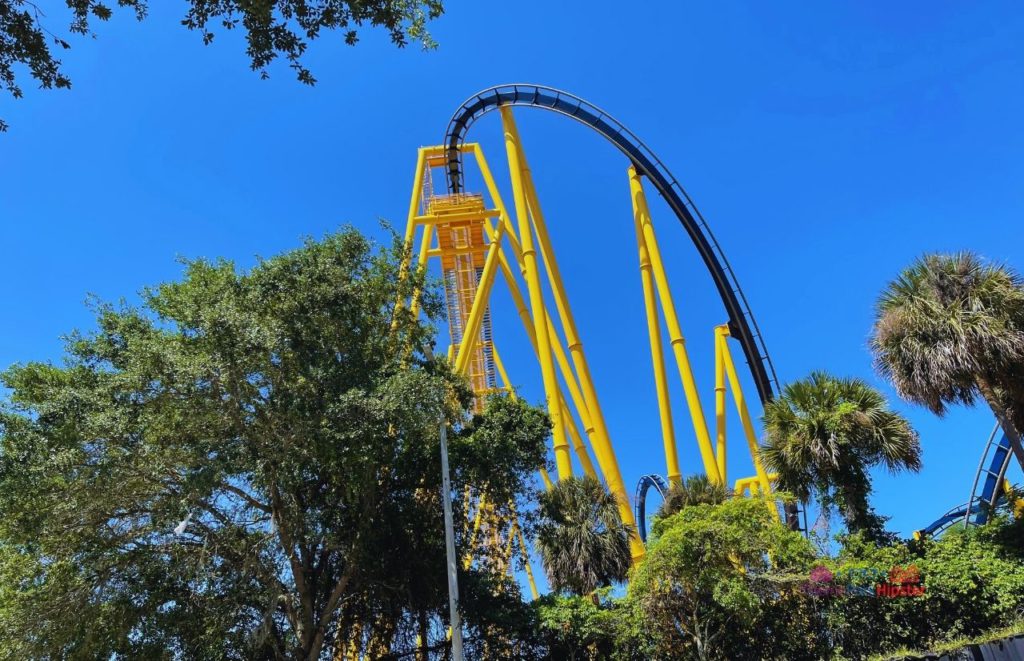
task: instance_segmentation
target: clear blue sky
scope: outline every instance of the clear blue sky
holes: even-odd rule
[[[82,302],[89,291],[107,299],[132,298],[142,286],[178,277],[177,256],[228,256],[244,266],[348,223],[379,237],[378,217],[403,225],[417,146],[440,142],[451,112],[474,91],[503,82],[539,82],[573,91],[610,111],[647,141],[680,179],[707,217],[739,275],[784,382],[821,367],[886,387],[873,372],[866,346],[876,293],[904,264],[923,251],[970,249],[1024,269],[1024,40],[1024,14],[1016,3],[876,2],[557,3],[528,0],[517,3],[448,2],[448,14],[432,26],[439,50],[393,49],[384,34],[365,31],[356,49],[331,36],[311,45],[308,62],[320,82],[314,89],[299,85],[284,65],[274,66],[268,82],[249,71],[240,34],[220,34],[211,47],[178,25],[184,2],[156,2],[142,25],[123,14],[98,29],[98,40],[75,38],[66,59],[72,91],[27,91],[27,99],[0,102],[11,131],[0,138],[0,254],[6,275],[0,282],[0,363],[60,358],[62,333],[93,324]],[[664,472],[641,302],[624,158],[577,124],[535,111],[521,111],[520,124],[628,485],[645,472]],[[949,507],[965,500],[991,417],[985,410],[957,410],[941,421],[923,410],[898,403],[922,433],[925,469],[915,476],[876,475],[875,507],[906,535]],[[712,327],[726,319],[694,251],[663,205],[653,209],[705,402],[712,403]],[[500,323],[496,335],[526,395],[536,402],[542,391],[519,327]],[[470,137],[484,143],[493,166],[503,171],[496,115],[476,124]],[[677,392],[677,426],[686,473],[698,471],[699,461]],[[733,436],[732,478],[748,472],[741,438]],[[511,320],[501,297],[494,316]]]

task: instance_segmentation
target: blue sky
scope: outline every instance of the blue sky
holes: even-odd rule
[[[181,273],[175,256],[226,256],[245,266],[348,223],[380,237],[379,217],[403,226],[417,146],[440,142],[450,114],[474,91],[499,83],[526,81],[561,87],[604,107],[649,143],[692,195],[716,233],[747,294],[783,382],[822,368],[887,387],[872,369],[866,346],[876,293],[920,252],[968,249],[1024,269],[1024,130],[1024,15],[1014,3],[876,2],[556,3],[527,0],[512,4],[448,2],[448,14],[432,25],[439,50],[393,49],[384,34],[365,30],[356,49],[331,36],[311,45],[308,62],[320,84],[302,87],[284,65],[274,66],[267,82],[249,71],[240,34],[220,34],[210,47],[178,25],[185,3],[155,3],[145,23],[123,15],[98,28],[98,39],[75,38],[66,58],[72,91],[39,91],[23,80],[27,98],[0,104],[11,130],[0,138],[0,301],[0,364],[37,359],[60,360],[62,333],[93,325],[83,302],[88,292],[114,300]],[[594,135],[563,118],[524,109],[519,123],[628,486],[645,472],[664,472],[640,292],[624,158]],[[956,410],[943,420],[897,401],[922,434],[925,467],[920,475],[876,475],[875,506],[906,535],[965,498],[992,418],[986,410]],[[712,403],[712,327],[726,318],[693,249],[665,207],[656,202],[653,211],[702,394]],[[534,402],[541,397],[538,371],[500,293],[495,305],[496,333],[515,380]],[[492,166],[504,173],[498,118],[492,114],[474,126],[470,138],[482,142]],[[684,472],[699,471],[699,461],[677,387],[675,405]],[[731,478],[749,472],[741,438],[733,435]]]

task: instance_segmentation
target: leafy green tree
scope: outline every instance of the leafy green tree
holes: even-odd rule
[[[555,591],[567,591],[580,596],[589,594],[597,589],[625,579],[631,564],[630,541],[630,528],[622,522],[615,497],[596,479],[590,477],[574,478],[562,479],[540,498],[540,522],[537,527],[537,546],[550,584]]]
[[[617,644],[616,640],[622,613],[607,596],[609,588],[599,589],[599,599],[595,600],[573,595],[568,596],[555,593],[543,596],[535,605],[538,614],[540,635],[546,644],[548,657],[555,660],[577,661],[615,658]]]
[[[1015,624],[1024,612],[1024,556],[1021,536],[1024,532],[1024,523],[998,515],[983,527],[951,528],[938,540],[929,539],[880,547],[858,535],[845,536],[838,558],[830,564],[838,584],[865,588],[870,594],[879,582],[887,582],[894,569],[898,572],[912,566],[920,575],[925,594],[907,598],[871,598],[850,590],[821,601],[828,614],[828,626],[835,650],[841,657],[860,659],[904,649],[924,649],[961,638],[978,636],[989,630]]]
[[[485,488],[499,503],[520,504],[542,459],[549,423],[544,413],[508,397],[492,397],[482,415],[468,416],[469,388],[441,362],[428,358],[433,329],[393,303],[422,284],[422,274],[399,278],[400,249],[381,249],[349,229],[239,272],[230,262],[189,261],[184,279],[144,290],[140,306],[97,304],[97,331],[69,336],[64,366],[29,362],[6,370],[1,381],[12,392],[0,411],[0,658],[130,658],[323,659],[351,640],[380,656],[413,649],[418,632],[422,650],[443,648],[447,601],[437,436],[441,414],[449,421],[454,490]],[[493,617],[468,609],[466,617],[470,639],[503,634]],[[502,577],[488,576],[484,567],[464,575],[467,591],[496,589]],[[440,313],[440,298],[429,288],[421,300],[428,316]],[[471,594],[467,602],[486,603],[486,595]]]
[[[905,470],[917,472],[921,466],[919,437],[906,419],[889,408],[883,395],[862,380],[838,378],[823,372],[814,372],[807,378],[787,385],[780,396],[765,406],[764,421],[766,437],[762,452],[766,468],[778,473],[778,486],[804,500],[813,494],[824,508],[837,507],[851,532],[866,531],[877,539],[883,538],[883,520],[873,512],[868,501],[871,489],[870,468],[881,465],[893,472]]]
[[[705,504],[685,507],[678,513],[656,522],[657,536],[642,563],[633,571],[626,602],[645,623],[651,646],[650,657],[661,659],[814,659],[826,656],[825,642],[820,633],[823,622],[799,587],[815,559],[809,542],[774,519],[760,498],[734,498],[717,505]]]
[[[241,28],[245,31],[251,67],[266,78],[268,65],[280,56],[285,58],[301,82],[312,85],[317,80],[301,62],[309,41],[319,38],[321,31],[340,31],[346,44],[353,45],[358,41],[357,29],[365,25],[386,29],[396,46],[403,47],[411,41],[420,41],[427,49],[434,45],[425,25],[444,11],[441,0],[269,0],[262,2],[249,2],[241,0],[188,0],[186,13],[181,22],[187,29],[199,31],[206,45],[213,41],[217,26],[225,30]],[[65,51],[71,48],[70,35],[55,33],[42,8],[31,0],[0,0],[0,89],[5,89],[18,99],[23,94],[16,78],[16,68],[23,65],[42,88],[70,88],[71,82],[51,49],[51,44]],[[110,5],[100,0],[65,0],[70,16],[69,33],[92,36],[94,20],[106,21],[114,14]],[[140,21],[146,17],[149,0],[117,0],[118,6],[133,12]],[[8,126],[0,119],[0,132]]]
[[[1024,428],[1024,279],[1008,266],[987,263],[974,253],[962,252],[950,255],[928,254],[915,261],[887,286],[879,298],[871,343],[878,369],[891,380],[900,396],[925,406],[940,416],[953,404],[972,405],[979,397],[988,404],[1009,439],[1018,462],[1024,467],[1024,449],[1020,443]]]
[[[672,484],[657,514],[658,517],[666,517],[679,512],[685,507],[703,504],[719,504],[727,499],[732,494],[726,485],[717,484],[702,473],[684,478],[679,484]]]

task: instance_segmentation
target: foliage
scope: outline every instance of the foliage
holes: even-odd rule
[[[301,82],[312,85],[316,82],[312,73],[301,63],[309,42],[319,37],[322,31],[341,31],[346,44],[353,45],[358,41],[357,29],[365,25],[384,28],[396,46],[403,47],[412,39],[429,48],[435,45],[426,29],[427,22],[440,16],[443,11],[442,0],[268,0],[264,2],[249,2],[241,0],[189,0],[181,25],[200,32],[206,45],[214,40],[216,26],[229,30],[241,28],[245,31],[251,67],[267,78],[267,67],[281,55],[285,58]],[[23,95],[14,73],[18,64],[25,67],[42,88],[70,88],[71,82],[51,50],[50,41],[62,50],[71,49],[68,39],[53,32],[45,23],[46,15],[33,0],[0,0],[0,89],[6,88],[16,99]],[[92,27],[96,20],[106,21],[113,15],[112,7],[100,0],[65,0],[71,19],[69,29],[70,34],[93,36]],[[132,11],[140,21],[146,17],[149,0],[117,0],[118,6]],[[0,119],[0,132],[8,126]]]
[[[874,513],[867,500],[872,487],[868,469],[883,464],[891,473],[903,470],[918,471],[921,467],[919,438],[906,419],[889,408],[882,394],[860,379],[841,379],[822,372],[814,372],[807,378],[787,385],[780,396],[765,405],[764,419],[766,442],[761,451],[767,468],[778,473],[778,486],[804,500],[813,494],[825,509],[837,506],[851,532],[866,531],[877,539],[884,539],[883,520]]]
[[[797,587],[815,558],[809,543],[800,535],[779,523],[759,498],[735,498],[716,505],[705,504],[688,507],[660,522],[661,530],[642,563],[632,574],[627,597],[628,605],[645,620],[654,658],[669,659],[794,658],[817,658],[825,653],[818,632],[823,622]]]
[[[143,291],[141,306],[97,304],[97,331],[68,337],[65,366],[31,363],[11,367],[1,378],[12,394],[0,410],[0,658],[158,658],[326,658],[338,642],[358,634],[378,651],[412,649],[418,633],[443,644],[447,598],[441,517],[438,424],[442,411],[449,422],[454,491],[484,486],[510,507],[522,498],[535,467],[542,462],[549,422],[541,412],[509,397],[492,397],[483,414],[468,418],[469,388],[441,362],[427,357],[433,330],[393,304],[423,282],[421,274],[399,279],[400,249],[380,249],[350,229],[238,272],[230,262],[189,261],[184,279]],[[476,603],[488,600],[479,590],[516,591],[482,566],[462,577]],[[503,631],[492,618],[466,610],[471,636]],[[422,299],[425,312],[436,316],[440,299],[428,289]]]
[[[895,567],[914,566],[921,574],[925,590],[923,595],[911,598],[882,598],[852,594],[825,597],[829,614],[829,627],[837,653],[848,658],[860,658],[908,647],[926,648],[963,638],[975,637],[990,629],[1012,625],[1024,615],[1024,523],[998,517],[986,525],[965,530],[958,528],[951,529],[938,540],[928,540],[878,547],[858,535],[844,537],[842,551],[834,563],[830,563],[838,580],[855,575],[865,576],[867,569],[883,577]]]
[[[679,512],[685,507],[702,504],[719,504],[732,494],[726,486],[714,482],[702,473],[684,478],[681,483],[671,485],[669,491],[659,509],[656,517],[664,518]]]
[[[923,405],[940,415],[953,403],[971,405],[980,397],[990,406],[1011,442],[1018,461],[1024,468],[1024,449],[1021,445],[1021,436],[1024,432],[1024,279],[1007,266],[987,263],[974,253],[963,252],[950,255],[928,254],[918,259],[889,284],[879,298],[871,343],[878,369],[891,380],[900,396]]]
[[[554,594],[547,595],[537,602],[536,609],[538,614],[540,634],[550,659],[576,661],[606,659],[615,656],[620,625],[623,617],[622,609],[608,598],[609,587],[599,591],[600,597],[597,601],[585,597]]]
[[[578,595],[584,595],[625,578],[631,564],[630,541],[631,530],[621,520],[616,499],[593,477],[561,479],[551,490],[541,495],[539,512],[541,520],[537,529],[537,547],[552,588],[557,591],[568,591]]]

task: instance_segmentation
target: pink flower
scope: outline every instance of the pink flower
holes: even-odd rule
[[[812,569],[809,576],[810,581],[817,583],[830,583],[833,579],[833,574],[827,567],[820,565]]]

